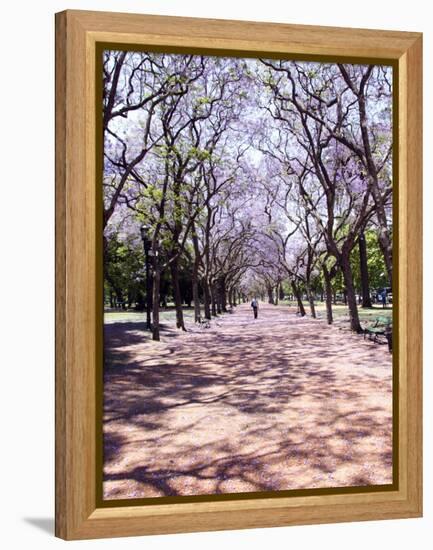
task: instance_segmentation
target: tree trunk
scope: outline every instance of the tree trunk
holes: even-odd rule
[[[211,318],[211,298],[208,280],[207,280],[205,276],[202,281],[203,288],[204,308],[204,314],[206,319],[210,320]]]
[[[333,324],[333,313],[332,309],[333,295],[331,282],[331,278],[326,266],[323,266],[323,272],[325,283],[326,308],[327,314],[327,320],[328,324]]]
[[[121,308],[124,309],[123,304],[123,294],[122,290],[117,287],[115,289],[116,296],[117,308]]]
[[[391,241],[387,227],[380,227],[378,234],[378,240],[381,251],[383,255],[388,277],[389,284],[392,288],[392,246]]]
[[[160,340],[159,324],[159,299],[160,285],[161,275],[159,266],[157,264],[158,260],[157,257],[154,257],[153,276],[153,296],[152,315],[153,319],[152,328],[152,338],[155,342]]]
[[[365,235],[362,230],[359,235],[358,244],[359,249],[360,267],[361,288],[362,300],[362,308],[371,308],[372,306],[370,295],[369,277],[367,259],[367,248],[366,244]]]
[[[213,284],[210,286],[211,296],[211,312],[212,316],[216,317],[217,315],[217,294],[215,286],[215,284]]]
[[[316,318],[315,306],[314,301],[314,297],[312,293],[309,285],[307,284],[306,288],[309,305],[310,307],[311,317]]]
[[[194,265],[194,267],[192,277],[192,288],[194,307],[194,318],[196,323],[198,323],[200,319],[201,314],[200,307],[199,293],[198,276],[198,269],[197,271]]]
[[[176,327],[185,331],[186,331],[184,323],[183,313],[182,306],[182,300],[179,283],[178,262],[177,258],[170,263],[170,267],[173,289],[176,313]]]
[[[194,313],[195,321],[197,324],[200,320],[201,313],[200,308],[199,285],[199,270],[201,258],[200,253],[199,244],[196,231],[194,222],[191,227],[191,231],[194,250],[194,259],[192,279],[192,290],[194,305]]]
[[[341,266],[343,274],[346,290],[345,294],[347,303],[349,310],[350,322],[351,330],[358,333],[362,333],[362,328],[360,324],[356,299],[355,291],[353,281],[353,276],[351,268],[350,263],[349,253],[341,255]]]
[[[221,282],[220,286],[221,290],[221,306],[222,312],[227,312],[227,299],[226,284],[224,279],[222,279]]]
[[[267,285],[268,301],[268,303],[274,305],[273,290],[271,285]]]
[[[213,292],[216,305],[216,314],[218,315],[222,313],[222,306],[221,287],[220,282],[219,280],[215,283]]]
[[[298,311],[302,317],[306,315],[305,309],[303,305],[300,293],[298,288],[295,282],[291,282],[294,295],[297,301],[298,307]]]

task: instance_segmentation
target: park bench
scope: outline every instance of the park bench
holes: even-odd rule
[[[371,326],[364,328],[364,340],[367,335],[375,342],[377,342],[379,336],[383,336],[387,339],[389,351],[392,352],[392,318],[390,317],[381,316],[376,318]]]
[[[202,328],[207,329],[205,328],[210,328],[210,323],[208,319],[201,316],[199,316],[198,319],[198,323],[200,326]]]

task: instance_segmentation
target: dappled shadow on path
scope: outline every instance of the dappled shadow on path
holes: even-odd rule
[[[296,317],[288,308],[268,306],[261,308],[258,321],[252,320],[250,309],[243,305],[232,314],[213,322],[210,330],[183,333],[172,331],[159,343],[143,340],[143,333],[136,323],[111,324],[105,328],[104,419],[104,497],[109,499],[294,489],[392,483],[392,380],[391,357],[384,348],[315,320]]]

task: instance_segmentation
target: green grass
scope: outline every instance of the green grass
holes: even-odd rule
[[[104,324],[121,323],[141,323],[146,321],[146,312],[140,312],[129,310],[125,311],[111,310],[104,312]],[[169,307],[169,308],[160,310],[160,323],[174,323],[176,320],[176,313],[174,308]],[[193,308],[189,308],[183,307],[183,313],[186,320],[192,320],[194,316],[194,312]]]
[[[392,317],[392,305],[389,305],[384,308],[379,304],[375,304],[372,308],[366,309],[358,307],[358,312],[361,322],[374,321],[375,318],[379,317]],[[348,307],[343,304],[338,304],[332,306],[334,320],[339,320],[344,321],[345,319],[349,319],[349,314]],[[316,314],[318,318],[326,318],[326,302],[315,302]],[[297,302],[284,300],[279,302],[281,305],[285,304],[291,307],[297,308]],[[308,302],[303,302],[305,310],[308,316],[310,310]]]

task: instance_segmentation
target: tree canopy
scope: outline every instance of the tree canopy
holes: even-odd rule
[[[144,276],[143,227],[152,268],[153,335],[159,339],[159,310],[169,292],[175,304],[178,328],[185,329],[182,304],[194,302],[195,318],[215,316],[253,294],[265,294],[271,303],[290,293],[305,315],[304,296],[314,317],[318,292],[326,295],[328,322],[332,322],[332,296],[341,289],[348,303],[352,330],[360,331],[357,295],[375,288],[392,286],[392,68],[380,66],[115,51],[104,51],[103,78],[104,163],[103,176],[105,289],[111,300],[144,307]]]

